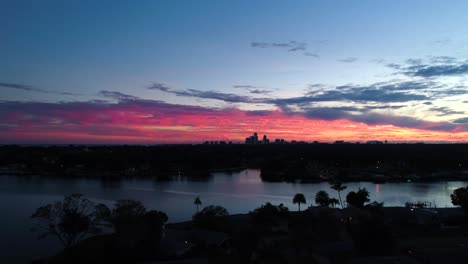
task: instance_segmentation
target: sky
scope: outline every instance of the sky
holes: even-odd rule
[[[135,144],[200,143],[210,139],[240,142],[255,132],[276,139],[330,142],[337,140],[352,141],[385,140],[392,142],[468,142],[468,1],[351,1],[229,1],[225,0],[109,1],[1,0],[0,8],[0,144]]]

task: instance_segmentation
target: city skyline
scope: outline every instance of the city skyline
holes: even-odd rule
[[[468,142],[468,35],[463,25],[468,23],[468,3],[454,0],[448,4],[438,1],[293,1],[141,1],[134,3],[127,1],[72,2],[54,1],[4,1],[0,10],[1,34],[8,37],[0,44],[0,144],[142,144],[197,143],[213,140],[243,142],[247,136],[257,132],[272,139],[283,138],[300,141],[334,142],[338,140],[366,142],[372,140],[395,142]]]

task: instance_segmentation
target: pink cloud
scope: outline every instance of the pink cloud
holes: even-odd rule
[[[285,113],[279,110],[273,111],[245,111],[237,109],[217,109],[183,105],[175,105],[156,101],[142,100],[126,100],[118,103],[88,102],[54,103],[20,102],[0,102],[0,142],[5,143],[137,143],[141,144],[166,143],[202,142],[206,140],[222,140],[243,141],[245,137],[256,131],[262,135],[267,134],[270,139],[283,138],[290,140],[323,141],[345,140],[350,141],[384,140],[395,141],[468,141],[468,133],[465,127],[459,126],[449,131],[432,129],[445,124],[426,122],[417,122],[414,127],[399,127],[385,122],[391,118],[369,123],[353,121],[348,119],[324,120],[311,117],[298,113]]]

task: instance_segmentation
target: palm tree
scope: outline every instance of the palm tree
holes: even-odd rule
[[[300,204],[306,204],[306,199],[304,195],[305,194],[299,193],[295,194],[295,195],[293,199],[293,204],[298,204],[298,210],[300,213]]]
[[[343,208],[343,205],[341,197],[340,192],[346,189],[348,187],[344,185],[341,183],[343,182],[337,181],[331,184],[331,188],[337,191],[338,193],[339,200],[341,208]]]
[[[197,214],[199,211],[199,205],[203,204],[202,203],[201,200],[199,196],[197,196],[196,198],[195,196],[194,203],[196,206]]]

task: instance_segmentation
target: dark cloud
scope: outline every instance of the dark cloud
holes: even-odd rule
[[[447,64],[454,63],[456,62],[456,58],[448,56],[434,56],[430,58],[431,63],[440,63]]]
[[[309,85],[309,89],[313,89],[303,96],[286,98],[256,98],[248,96],[214,91],[204,91],[193,89],[181,90],[177,90],[166,87],[152,86],[151,89],[158,90],[180,96],[193,97],[205,99],[214,99],[234,103],[261,103],[274,104],[281,107],[286,105],[297,104],[306,104],[314,102],[341,101],[366,102],[374,102],[385,103],[430,100],[431,98],[426,95],[414,93],[418,91],[433,87],[435,85],[431,82],[407,81],[403,82],[377,83],[366,86],[350,85],[339,86],[332,90],[328,89],[328,86],[319,84],[315,85]],[[262,94],[266,95],[272,92],[271,90],[261,89],[255,86],[249,85],[234,85],[233,87],[247,90],[253,94]]]
[[[429,100],[434,99],[428,95],[433,93],[427,92],[442,88],[443,87],[432,81],[405,81],[395,80],[390,82],[384,82],[376,83],[364,86],[350,84],[346,85],[338,86],[333,89],[324,85],[320,84],[309,85],[310,91],[303,96],[288,98],[271,99],[267,102],[274,104],[284,111],[290,113],[294,113],[298,111],[303,111],[308,116],[326,119],[338,119],[342,118],[364,123],[373,124],[380,122],[377,118],[385,118],[390,124],[407,127],[426,125],[429,123],[409,117],[403,117],[378,113],[379,110],[395,110],[407,107],[406,102],[417,101],[427,105],[432,104]],[[351,102],[356,104],[355,106],[337,107],[316,107],[315,104],[324,102],[336,103]],[[444,123],[442,127],[437,128],[436,130],[452,129],[455,127],[449,123]],[[448,111],[451,109],[437,109],[447,114],[456,114],[456,111]]]
[[[15,89],[27,91],[42,92],[46,92],[46,91],[41,89],[35,88],[29,85],[18,84],[14,83],[8,83],[0,82],[0,86],[2,87]]]
[[[253,94],[269,94],[273,92],[274,91],[269,90],[259,89],[252,89],[248,91]]]
[[[282,98],[272,98],[268,95],[273,91],[259,88],[258,86],[243,84],[233,86],[234,88],[247,90],[250,94],[264,95],[263,98],[252,96],[214,91],[205,91],[193,89],[178,90],[162,85],[153,85],[151,89],[158,90],[180,96],[204,99],[220,100],[225,102],[232,103],[272,104],[286,112],[294,113],[303,112],[326,119],[330,119],[342,117],[361,122],[373,122],[372,118],[377,116],[377,112],[381,110],[394,110],[406,107],[405,103],[415,101],[425,105],[432,105],[431,100],[438,99],[453,95],[467,94],[467,90],[460,88],[449,89],[432,80],[415,80],[411,81],[393,80],[389,82],[381,82],[362,86],[351,84],[339,86],[332,88],[326,85],[318,84],[308,85],[310,90],[302,96]],[[338,103],[351,102],[358,105],[350,107],[319,108],[311,107],[317,103],[327,103],[325,102]],[[463,112],[441,107],[431,107],[432,111],[439,112],[438,116],[465,114]],[[392,124],[409,126],[414,119],[399,118],[391,116]],[[135,100],[135,97],[116,93],[107,93],[107,97],[119,100]],[[444,124],[444,128],[453,129],[452,125]],[[365,117],[370,120],[359,120]]]
[[[457,128],[456,124],[445,122],[429,122],[409,116],[400,116],[370,112],[360,112],[361,109],[354,107],[313,107],[304,109],[303,113],[306,117],[327,120],[333,120],[344,119],[364,123],[370,125],[387,124],[405,128],[411,128],[424,129],[436,131],[452,131]],[[359,112],[356,113],[350,113],[350,112]],[[468,122],[468,120],[464,121]]]
[[[431,43],[442,46],[444,46],[451,43],[452,41],[452,39],[447,37],[445,38],[440,38],[433,41]]]
[[[384,90],[389,91],[414,91],[437,87],[438,85],[437,83],[430,81],[395,81],[397,82],[393,82],[387,83],[385,82],[381,83],[377,83],[369,86],[369,88]]]
[[[152,85],[148,87],[148,89],[153,90],[157,90],[166,91],[166,92],[170,90],[171,88],[168,86],[162,83],[153,83]]]
[[[274,42],[252,42],[250,45],[255,48],[277,48],[286,50],[290,52],[303,52],[303,55],[311,57],[318,58],[319,56],[318,54],[309,52],[307,50],[307,43],[303,42],[295,41],[291,41],[282,43]]]
[[[227,93],[223,93],[215,91],[203,91],[194,89],[178,90],[172,89],[166,86],[153,85],[148,89],[158,90],[179,96],[192,97],[203,99],[212,99],[219,100],[231,103],[249,103],[260,102],[262,99],[257,99],[247,96],[233,94]]]
[[[368,105],[364,107],[364,108],[368,110],[377,110],[394,109],[400,109],[406,107],[406,105],[374,105]]]
[[[252,98],[248,96],[245,96],[227,93],[222,93],[214,91],[203,91],[192,89],[187,89],[189,90],[181,91],[170,91],[173,93],[177,95],[184,96],[201,98],[206,99],[210,99],[221,100],[226,102],[235,103],[247,103],[256,102],[257,100]]]
[[[453,123],[458,124],[464,124],[468,125],[468,117],[464,117],[466,118],[460,118],[453,121]]]
[[[290,42],[282,43],[278,43],[256,42],[252,42],[250,47],[263,48],[273,47],[278,48],[283,48],[293,52],[298,51],[305,51],[307,48],[307,43],[295,41],[288,41]]]
[[[254,89],[258,88],[256,86],[246,85],[233,85],[233,88],[248,89]]]
[[[397,70],[401,70],[402,69],[402,65],[395,63],[389,63],[385,65],[388,66],[386,67]]]
[[[234,88],[243,89],[247,90],[248,91],[253,94],[268,94],[273,92],[274,91],[264,89],[260,89],[260,87],[249,85],[233,85]]]
[[[261,42],[252,42],[251,45],[252,47],[261,48],[266,48],[270,46],[270,44],[269,43]]]
[[[319,58],[319,55],[315,53],[308,52],[304,52],[304,55],[307,56],[317,58]]]
[[[389,124],[400,127],[407,128],[412,128],[428,130],[439,131],[452,131],[458,127],[452,123],[444,122],[430,122],[413,117],[405,116],[388,115],[375,113],[369,113],[367,114],[359,115],[349,118],[352,120],[359,122],[363,122],[370,125],[377,124]]]
[[[437,115],[439,116],[454,115],[465,114],[465,112],[463,111],[456,111],[447,107],[433,107],[429,109],[432,111],[439,112],[441,113],[439,114]]]
[[[304,51],[308,48],[306,48],[307,44],[305,43],[292,42],[293,46],[288,49],[288,51],[293,51],[291,52],[300,51]]]
[[[274,47],[286,48],[290,48],[294,46],[289,43],[271,43],[270,45]]]
[[[337,60],[340,62],[349,63],[351,63],[355,62],[359,59],[355,57],[348,57],[346,58],[341,59]]]
[[[358,111],[361,109],[354,107],[308,107],[304,109],[304,115],[311,118],[316,118],[326,120],[334,120],[348,118],[351,114],[348,112],[353,112]]]
[[[335,87],[323,84],[309,84],[306,89],[306,95],[311,96],[320,94],[324,92],[325,90],[330,89],[337,89],[337,87]]]
[[[117,100],[121,101],[124,100],[136,100],[140,98],[134,96],[122,93],[115,91],[111,91],[103,90],[98,93],[99,97],[100,96]]]
[[[425,87],[423,83],[415,82],[406,82],[402,83],[393,84],[385,83],[379,83],[367,86],[359,86],[351,85],[339,86],[332,90],[328,90],[310,91],[304,96],[289,98],[276,99],[270,100],[270,102],[278,105],[293,104],[305,104],[313,102],[342,101],[365,102],[378,102],[383,103],[402,102],[428,100],[432,99],[425,95],[410,93],[410,91],[419,90]]]
[[[370,62],[377,63],[377,64],[381,64],[385,62],[385,60],[383,59],[373,59],[371,60],[370,61]]]
[[[354,121],[372,124],[379,122],[377,118],[385,117],[392,125],[410,127],[413,123],[416,128],[430,123],[409,117],[402,117],[378,113],[379,110],[394,110],[406,107],[404,103],[415,101],[425,105],[432,105],[433,98],[442,98],[448,94],[461,94],[459,90],[448,89],[431,80],[409,81],[394,80],[390,82],[381,82],[363,86],[351,84],[338,86],[333,89],[326,85],[316,84],[308,85],[311,90],[302,96],[283,98],[257,98],[249,96],[211,91],[203,91],[194,89],[178,90],[168,88],[158,89],[162,91],[180,96],[220,100],[231,103],[250,103],[273,104],[287,113],[304,113],[308,116],[312,116],[327,119],[347,118]],[[267,95],[271,91],[256,88],[258,86],[248,85],[234,85],[233,87],[247,90],[251,93]],[[327,102],[334,103],[352,102],[358,105],[342,107],[315,107],[314,104]],[[445,115],[464,114],[460,111],[456,111],[448,108],[434,107],[430,110],[439,112],[441,116]],[[444,123],[435,130],[454,129],[453,124]]]
[[[414,65],[418,65],[422,63],[422,60],[420,59],[407,59],[405,62],[408,64]]]
[[[452,76],[456,76],[468,74],[468,62],[463,62],[457,61],[456,58],[448,56],[436,56],[430,58],[428,63],[423,63],[422,59],[410,59],[406,60],[404,64],[400,64],[392,63],[385,65],[388,67],[396,70],[400,73],[408,76],[417,77],[423,77],[427,78],[431,77]]]
[[[421,77],[431,77],[444,76],[463,75],[468,73],[468,64],[459,64],[455,65],[451,64],[447,64],[445,65],[420,65],[411,68],[407,68],[406,74],[409,75]]]
[[[28,85],[14,83],[10,83],[0,82],[0,87],[2,87],[20,90],[27,91],[43,93],[51,94],[68,95],[81,95],[79,94],[72,93],[66,92],[64,92],[49,90],[38,88]]]
[[[439,97],[455,96],[468,94],[468,89],[460,89],[448,88],[450,89],[446,89],[438,91],[434,94]]]
[[[308,107],[308,106],[299,108],[308,116],[319,117],[323,119],[330,120],[343,118],[353,114],[362,114],[371,112],[373,110],[398,109],[406,106],[403,105],[394,105],[396,106],[388,105],[382,105],[378,106],[372,105],[365,105],[361,106],[350,106],[328,107],[314,107],[316,106]],[[297,111],[294,111],[287,107],[282,110],[289,113],[297,113]]]

